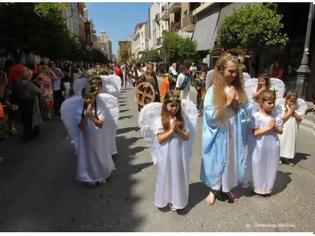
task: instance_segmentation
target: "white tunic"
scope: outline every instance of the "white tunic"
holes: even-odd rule
[[[183,209],[188,204],[189,188],[189,179],[190,157],[184,150],[184,145],[186,145],[186,141],[183,141],[177,134],[173,134],[168,140],[163,143],[159,145],[157,152],[157,165],[156,163],[157,171],[156,183],[155,198],[155,205],[160,208],[166,207],[168,203],[172,204],[174,208],[179,209]],[[154,134],[164,132],[160,116],[155,122]],[[187,130],[186,126],[184,130]]]
[[[111,174],[111,173],[115,168],[110,152],[108,139],[106,137],[105,128],[105,120],[104,112],[97,108],[97,113],[99,120],[104,120],[104,125],[100,128],[96,126],[90,118],[86,118],[86,126],[81,130],[79,139],[78,152],[77,177],[78,180],[84,182],[104,182]],[[77,115],[78,124],[81,118],[81,114],[82,110],[81,109],[77,111]],[[94,115],[94,109],[93,112]]]
[[[280,146],[280,156],[288,159],[292,159],[295,157],[296,151],[296,135],[298,128],[298,123],[295,118],[295,117],[290,116],[283,126],[283,132],[280,136],[279,134]],[[285,111],[285,107],[283,106],[282,116],[284,115]],[[296,111],[296,113],[300,115],[301,114]]]
[[[255,137],[251,134],[249,141],[249,154],[246,172],[245,182],[252,184],[255,192],[259,194],[267,194],[271,193],[273,188],[277,173],[278,163],[279,159],[280,149],[279,139],[277,133],[273,131],[269,131],[268,133]],[[261,128],[267,127],[274,117],[257,112],[251,116],[250,129]],[[282,128],[282,120],[278,118],[276,120],[278,127]]]

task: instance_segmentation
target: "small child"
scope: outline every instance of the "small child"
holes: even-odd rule
[[[263,74],[259,74],[257,80],[258,78],[258,83],[257,87],[254,92],[253,90],[252,97],[255,102],[253,108],[253,113],[259,111],[259,107],[258,100],[259,96],[262,92],[270,89],[270,81],[268,75],[265,73],[261,73]]]
[[[260,109],[258,112],[253,113],[251,118],[250,127],[252,130],[252,135],[249,141],[249,155],[245,181],[253,185],[253,190],[257,195],[269,196],[272,191],[276,177],[279,158],[280,151],[280,147],[278,135],[282,133],[282,119],[279,117],[275,118],[273,111],[274,103],[275,105],[276,96],[275,92],[270,90],[266,90],[261,92],[258,98]]]
[[[158,208],[162,208],[169,206],[172,211],[174,211],[185,208],[188,203],[189,187],[189,167],[190,159],[185,152],[184,141],[189,139],[189,132],[188,132],[181,113],[181,102],[178,93],[178,96],[174,90],[166,94],[162,108],[161,115],[155,122],[154,132],[157,136],[157,140],[159,144],[158,148],[157,163],[157,175],[155,197],[155,204]]]
[[[299,123],[302,121],[302,115],[297,109],[297,101],[298,97],[296,92],[291,90],[286,93],[285,99],[285,104],[282,109],[282,118],[284,122],[283,129],[283,134],[279,135],[280,143],[280,158],[279,165],[283,162],[292,166],[294,165],[293,162],[296,152],[296,135],[298,128]]]

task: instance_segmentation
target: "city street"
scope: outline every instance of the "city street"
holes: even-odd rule
[[[240,199],[235,203],[230,205],[224,197],[219,197],[213,206],[207,206],[203,200],[208,193],[208,189],[201,182],[199,178],[201,157],[201,134],[202,118],[199,117],[190,173],[190,190],[189,203],[186,209],[177,213],[169,211],[164,212],[154,207],[155,168],[152,164],[150,153],[143,139],[138,126],[138,113],[135,101],[134,88],[122,89],[119,101],[120,107],[120,116],[117,137],[118,154],[114,156],[115,170],[107,183],[93,187],[75,181],[76,169],[76,158],[73,147],[68,138],[66,131],[60,118],[42,123],[41,134],[30,143],[22,143],[18,137],[0,142],[0,156],[4,158],[0,165],[0,231],[141,231],[152,232],[173,231],[177,232],[182,231],[196,232],[203,231],[213,232],[218,231],[271,231],[275,232],[302,231],[315,231],[315,157],[314,138],[311,133],[301,128],[298,134],[296,166],[280,165],[278,172],[273,195],[269,197],[254,196],[249,189],[237,188],[233,190]],[[194,90],[190,95],[195,100]]]

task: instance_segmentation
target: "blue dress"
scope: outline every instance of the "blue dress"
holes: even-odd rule
[[[228,146],[229,132],[229,120],[223,124],[218,124],[215,119],[216,111],[213,101],[213,85],[208,90],[205,98],[204,105],[203,125],[202,134],[202,159],[200,177],[203,183],[212,188],[221,184],[222,178],[228,159],[229,151],[227,147]],[[234,136],[235,150],[233,155],[235,156],[235,174],[238,183],[241,183],[244,176],[247,156],[247,139],[249,132],[248,128],[251,111],[251,107],[247,104],[238,108],[230,118],[234,120],[233,124],[235,129]]]

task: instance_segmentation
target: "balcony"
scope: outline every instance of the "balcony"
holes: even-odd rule
[[[169,13],[174,13],[180,11],[181,7],[181,3],[175,2],[171,2],[173,3],[169,3],[169,10],[168,8]]]
[[[194,28],[194,17],[191,15],[186,15],[188,16],[184,16],[182,22],[182,28],[180,28],[184,31],[191,32],[193,32]]]

